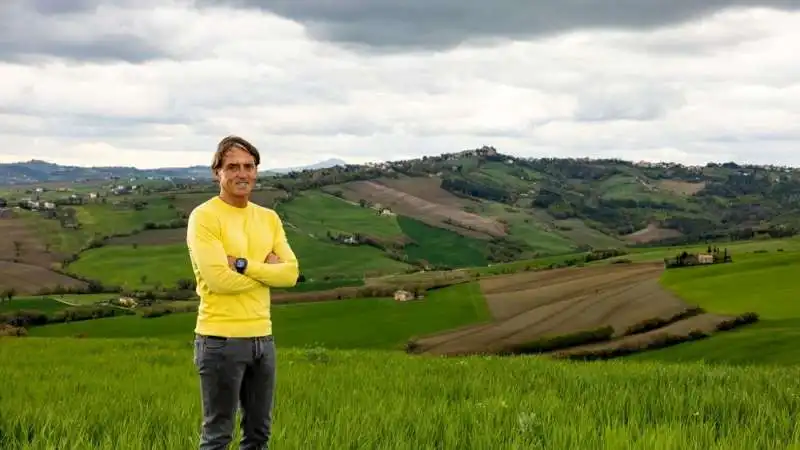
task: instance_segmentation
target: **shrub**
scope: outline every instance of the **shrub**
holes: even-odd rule
[[[23,337],[28,335],[26,328],[22,327],[14,326],[0,323],[0,337]]]
[[[182,303],[180,304],[157,304],[153,306],[145,307],[139,310],[142,318],[153,318],[175,313],[196,312],[199,306],[199,303]]]
[[[705,313],[705,309],[698,307],[692,307],[694,308],[689,308],[666,319],[663,319],[658,317],[644,320],[633,325],[627,328],[623,335],[624,336],[643,333],[654,330],[686,318]]]
[[[93,305],[91,306],[80,306],[70,307],[55,313],[49,320],[50,323],[73,322],[125,315],[130,315],[134,313],[124,309],[106,305]]]
[[[747,312],[733,318],[725,320],[717,324],[716,329],[719,331],[727,331],[738,327],[744,325],[754,323],[759,321],[759,317],[757,313],[753,312]]]
[[[0,315],[0,325],[7,325],[13,327],[26,327],[38,325],[43,325],[48,323],[49,319],[46,313],[38,310],[19,310],[6,313]]]
[[[596,360],[605,360],[623,356],[647,350],[651,350],[664,348],[686,342],[703,339],[710,335],[698,330],[694,330],[684,336],[665,333],[661,333],[657,335],[651,340],[641,345],[633,345],[585,351],[564,355],[565,359],[575,360],[589,361]]]
[[[606,326],[590,330],[584,330],[573,333],[540,338],[531,342],[511,346],[500,353],[504,354],[527,354],[542,353],[582,345],[590,344],[609,340],[614,335],[614,328],[610,326]]]

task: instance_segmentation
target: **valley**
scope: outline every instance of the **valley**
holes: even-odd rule
[[[800,445],[800,436],[786,419],[800,412],[798,357],[794,343],[800,334],[797,270],[800,265],[800,218],[794,198],[800,191],[800,173],[783,168],[718,165],[687,167],[667,163],[642,165],[616,160],[521,159],[484,148],[415,160],[329,167],[262,175],[252,202],[277,211],[300,261],[301,277],[295,287],[273,290],[272,320],[282,365],[276,429],[282,448],[374,442],[382,448],[413,448],[434,441],[447,445],[469,439],[478,446],[498,443],[517,448],[569,448],[627,443],[628,448],[721,448],[750,449],[765,444]],[[43,449],[68,441],[77,448],[108,448],[125,441],[123,449],[192,447],[198,418],[191,344],[198,302],[186,247],[186,219],[193,208],[217,193],[210,180],[172,173],[168,181],[153,171],[144,179],[46,180],[0,186],[0,288],[0,375],[9,391],[0,400],[0,426],[0,447]],[[58,418],[81,403],[87,419],[79,423]],[[300,433],[321,420],[325,424],[300,443]],[[690,265],[707,253],[712,263]],[[390,442],[386,437],[402,429],[401,438]],[[52,404],[51,413],[34,405]]]

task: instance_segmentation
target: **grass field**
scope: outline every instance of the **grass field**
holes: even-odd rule
[[[434,227],[417,220],[404,216],[398,216],[397,220],[404,233],[413,240],[416,245],[410,245],[405,248],[409,258],[416,260],[423,259],[433,264],[441,264],[454,267],[461,266],[480,266],[485,265],[487,261],[485,252],[486,242],[464,236],[448,230]]]
[[[787,252],[800,251],[800,237],[796,237],[779,239],[762,239],[742,241],[722,242],[715,244],[721,251],[727,247],[735,261],[741,255],[765,250],[769,252],[775,252],[781,249]],[[699,244],[695,245],[681,245],[668,247],[636,248],[628,248],[629,254],[600,262],[605,263],[619,259],[627,259],[636,262],[663,260],[665,258],[672,258],[683,251],[694,253],[707,251],[708,244]]]
[[[370,449],[448,448],[603,449],[748,450],[765,448],[800,449],[800,433],[794,420],[800,412],[800,371],[796,367],[779,370],[764,368],[732,369],[694,365],[668,366],[649,364],[596,363],[587,365],[547,362],[536,358],[414,359],[400,353],[287,349],[279,343],[278,381],[272,445],[274,449]],[[0,448],[35,450],[87,448],[125,450],[196,448],[200,421],[199,391],[190,342],[163,340],[25,339],[7,339],[0,347],[0,379],[5,381],[0,403]]]
[[[276,208],[285,215],[285,221],[292,224],[304,233],[312,233],[324,239],[327,232],[349,235],[357,233],[378,238],[397,238],[402,236],[402,232],[394,216],[380,216],[377,211],[357,205],[329,194],[317,191],[304,191],[288,202],[282,203]]]
[[[398,349],[414,335],[431,333],[468,324],[486,321],[490,317],[486,303],[476,283],[453,286],[430,292],[424,300],[408,302],[397,302],[389,298],[374,299],[366,298],[314,303],[282,304],[272,306],[273,324],[277,341],[283,346],[306,346],[321,345],[328,348],[373,348]],[[181,313],[146,319],[136,316],[126,316],[86,321],[34,327],[29,330],[29,336],[67,337],[82,334],[89,337],[115,338],[164,337],[190,340],[195,323],[196,313]]]
[[[110,285],[126,285],[132,288],[152,287],[155,283],[174,287],[179,279],[194,279],[185,243],[164,245],[140,245],[135,248],[131,245],[110,245],[83,252],[78,260],[68,266],[68,270],[77,274],[95,279]],[[371,273],[379,274],[404,271],[409,265],[387,258],[381,250],[367,246],[352,247],[316,239],[300,233],[292,229],[286,229],[289,240],[300,261],[302,273],[310,280],[321,280],[326,277],[337,278],[359,278]]]
[[[365,245],[353,246],[316,239],[288,227],[286,231],[290,243],[299,260],[301,272],[309,279],[318,280],[326,277],[337,278],[348,278],[399,272],[403,272],[410,267],[408,264],[388,258],[380,249]]]
[[[53,249],[69,253],[77,251],[96,235],[107,236],[119,233],[126,233],[143,228],[146,222],[160,223],[178,219],[177,210],[171,209],[169,200],[156,197],[147,198],[148,205],[142,210],[122,206],[116,207],[109,204],[88,204],[71,206],[75,211],[75,216],[81,225],[81,229],[62,229],[58,220],[47,220],[35,215],[26,215],[32,227],[37,230],[37,234],[46,236]]]
[[[677,361],[703,360],[716,363],[749,364],[800,365],[800,355],[797,351],[797,343],[800,338],[800,279],[797,274],[800,267],[800,252],[780,253],[740,254],[732,264],[670,270],[662,277],[662,285],[676,293],[690,303],[696,304],[711,312],[734,315],[750,311],[757,312],[761,319],[759,323],[719,335],[707,340],[683,344],[675,347],[636,355],[633,359]]]
[[[69,307],[69,305],[47,297],[21,297],[19,298],[14,298],[10,301],[4,300],[0,302],[0,313],[24,310],[36,310],[45,313],[53,313]]]
[[[481,206],[481,215],[499,218],[509,224],[509,235],[522,240],[537,252],[548,254],[560,254],[575,250],[576,244],[567,238],[549,229],[538,221],[536,217],[521,210],[503,204],[492,202],[484,202]]]
[[[170,286],[174,287],[179,279],[194,279],[185,243],[169,245],[144,245],[136,247],[125,245],[111,245],[83,252],[78,260],[68,266],[68,270],[72,272],[98,280],[105,284],[121,286],[126,285],[131,288],[147,287],[159,283],[163,286]]]

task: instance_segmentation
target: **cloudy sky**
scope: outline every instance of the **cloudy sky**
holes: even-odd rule
[[[192,0],[1,0],[0,9],[0,162],[39,159],[81,165],[183,166],[208,163],[218,140],[231,132],[249,138],[262,150],[264,168],[303,165],[335,156],[353,163],[414,157],[492,145],[500,151],[520,156],[609,157],[702,164],[710,160],[800,165],[800,59],[790,56],[794,43],[800,42],[800,0],[594,0]]]

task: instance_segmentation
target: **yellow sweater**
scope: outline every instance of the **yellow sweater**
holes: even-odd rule
[[[193,209],[188,219],[187,242],[190,258],[197,283],[197,292],[201,299],[199,307],[195,332],[200,334],[231,337],[249,337],[270,335],[272,331],[270,308],[270,287],[290,287],[296,284],[299,271],[297,258],[288,243],[281,220],[274,211],[252,203],[243,208],[232,206],[216,196]],[[230,267],[227,260],[227,255],[247,258],[248,264],[244,274],[240,274]],[[278,264],[269,264],[264,262],[269,252],[274,252],[283,261]]]

